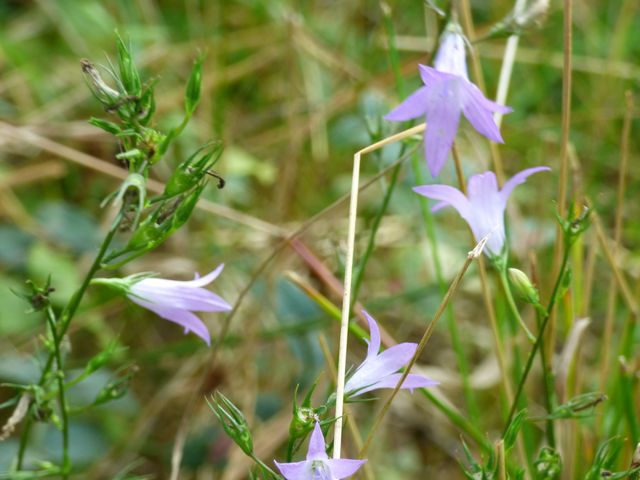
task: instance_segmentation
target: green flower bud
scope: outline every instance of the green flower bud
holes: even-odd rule
[[[204,180],[198,187],[189,194],[181,201],[172,217],[171,232],[176,230],[186,223],[186,222],[190,217],[195,207],[206,184]]]
[[[534,462],[536,474],[536,479],[545,480],[550,480],[558,478],[562,470],[562,463],[560,455],[555,450],[550,447],[543,447],[540,452],[535,462]]]
[[[120,73],[120,80],[128,95],[140,96],[142,91],[140,78],[136,67],[132,59],[130,51],[130,45],[126,45],[120,36],[118,34],[117,43],[117,48],[118,62]]]
[[[122,398],[127,393],[130,381],[132,377],[137,370],[136,368],[132,368],[125,375],[107,383],[97,394],[93,402],[94,406],[102,404]]]
[[[540,301],[538,290],[533,285],[525,273],[519,269],[509,268],[508,271],[509,280],[514,287],[516,293],[527,302],[533,305],[539,305]]]
[[[185,110],[188,116],[192,115],[200,99],[202,75],[202,64],[204,59],[201,54],[195,61],[189,78],[185,93]]]
[[[100,352],[89,360],[87,364],[83,373],[84,376],[88,376],[106,365],[109,361],[117,355],[126,349],[118,346],[115,342],[111,342],[106,348],[106,349]]]
[[[253,454],[253,446],[252,435],[245,417],[241,411],[226,397],[218,391],[211,398],[211,402],[207,401],[208,405],[217,417],[228,436],[242,449],[244,453],[250,456]]]
[[[120,134],[121,130],[119,126],[113,122],[93,117],[89,121],[90,124],[95,126],[111,134],[116,135]]]
[[[163,196],[169,198],[180,194],[194,187],[201,181],[208,171],[218,160],[222,152],[222,145],[218,142],[211,142],[198,150],[186,160],[179,165],[167,182],[165,188]]]
[[[156,224],[155,215],[152,215],[141,223],[130,239],[125,250],[132,251],[143,249],[149,249],[156,245],[160,244],[168,234],[168,224]]]
[[[45,310],[50,304],[49,295],[56,290],[50,286],[51,282],[51,276],[49,276],[45,284],[41,287],[37,285],[31,280],[27,280],[26,284],[30,291],[27,293],[18,292],[11,290],[15,295],[27,301],[31,306],[30,312],[33,312]]]

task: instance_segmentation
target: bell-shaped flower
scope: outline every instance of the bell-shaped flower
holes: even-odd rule
[[[468,224],[478,242],[488,235],[485,251],[489,257],[500,256],[503,252],[505,241],[504,215],[507,201],[514,188],[523,183],[530,175],[542,171],[549,171],[549,167],[542,166],[527,169],[518,173],[506,182],[502,189],[498,188],[496,177],[494,173],[490,171],[472,176],[469,180],[467,188],[468,192],[466,196],[459,190],[448,185],[425,185],[412,188],[416,193],[432,199],[440,201],[432,210],[435,211],[446,206],[453,206]]]
[[[274,462],[286,480],[339,480],[347,478],[354,474],[367,460],[347,459],[329,459],[325,449],[325,440],[319,423],[317,421],[310,439],[306,460],[304,461],[288,463],[282,463]]]
[[[388,114],[384,118],[393,121],[405,121],[425,116],[427,125],[424,141],[425,157],[430,172],[433,177],[438,175],[447,159],[457,132],[461,112],[477,131],[492,141],[504,143],[498,127],[495,122],[492,114],[496,112],[504,114],[511,112],[512,108],[500,105],[486,98],[475,84],[469,81],[466,64],[465,39],[459,31],[459,27],[454,27],[443,32],[434,64],[434,68],[419,64],[420,75],[424,85],[412,94]]]
[[[156,278],[147,276],[133,276],[128,279],[100,279],[96,282],[122,288],[131,301],[155,313],[165,319],[178,324],[184,328],[185,333],[192,332],[201,338],[210,346],[211,339],[207,326],[192,312],[219,312],[231,310],[231,306],[222,298],[208,290],[203,288],[217,278],[223,269],[225,264],[221,264],[214,270],[205,276],[189,281],[180,281]],[[120,281],[120,285],[114,284],[116,280]]]
[[[346,397],[353,397],[379,388],[395,388],[403,373],[396,373],[410,361],[417,348],[417,344],[408,342],[395,345],[380,353],[380,333],[377,323],[367,312],[363,311],[370,327],[370,339],[366,358],[345,384]],[[433,386],[439,383],[417,374],[409,374],[400,388],[412,390],[416,388]]]

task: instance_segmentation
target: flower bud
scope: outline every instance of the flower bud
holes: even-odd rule
[[[245,417],[242,413],[229,399],[219,392],[216,392],[211,399],[212,401],[207,400],[208,405],[217,417],[228,436],[242,449],[244,453],[251,456],[253,452],[253,445],[252,436]]]
[[[96,67],[88,60],[82,58],[81,63],[81,67],[90,89],[96,98],[103,104],[110,107],[120,99],[120,93],[106,84]]]
[[[188,82],[185,93],[185,110],[188,116],[192,115],[200,99],[202,72],[203,55],[201,55],[195,60]]]
[[[141,81],[136,67],[132,59],[130,51],[130,46],[125,44],[125,43],[120,36],[118,36],[117,43],[117,48],[118,62],[120,73],[120,80],[128,95],[140,96],[142,90],[141,85]]]
[[[138,369],[137,367],[132,367],[127,370],[124,375],[109,382],[99,391],[94,400],[93,404],[94,406],[106,403],[123,397],[127,393],[129,385],[131,379]]]
[[[46,309],[50,304],[50,300],[49,295],[56,290],[50,286],[51,278],[49,275],[44,286],[40,287],[30,280],[26,280],[26,284],[30,291],[27,293],[23,293],[11,291],[17,296],[27,301],[31,306],[30,312],[41,311]]]
[[[562,469],[562,461],[559,453],[550,447],[543,447],[540,451],[537,458],[534,463],[535,466],[536,478],[545,479],[551,479],[558,478]]]
[[[112,122],[94,117],[92,117],[89,121],[90,124],[95,126],[113,135],[117,135],[121,133],[120,127],[116,124]]]
[[[511,283],[514,287],[515,292],[522,298],[529,303],[533,305],[538,305],[540,300],[538,290],[533,285],[525,273],[519,269],[509,268],[508,271],[509,278]]]
[[[166,184],[163,196],[169,198],[180,194],[196,186],[202,179],[206,173],[218,160],[222,152],[222,145],[218,142],[212,142],[197,151],[178,166]]]
[[[183,198],[177,207],[172,219],[171,232],[176,230],[186,223],[186,222],[190,217],[197,203],[206,184],[204,180],[200,185],[189,194]]]
[[[106,348],[106,349],[100,352],[89,360],[84,370],[83,375],[87,376],[90,375],[104,366],[116,355],[126,349],[117,346],[117,344],[112,342]]]

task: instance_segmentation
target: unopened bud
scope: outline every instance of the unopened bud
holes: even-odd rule
[[[105,105],[110,106],[120,98],[120,92],[110,87],[102,78],[96,67],[87,59],[81,59],[81,68],[88,82],[89,87],[98,100]]]
[[[199,56],[195,61],[188,82],[185,93],[185,109],[188,115],[192,115],[200,99],[202,72],[203,56]]]
[[[41,287],[37,285],[31,280],[27,280],[26,284],[30,291],[27,293],[16,292],[12,290],[13,293],[19,297],[27,301],[31,306],[30,312],[41,311],[46,309],[50,304],[49,295],[56,290],[50,286],[51,277],[49,276],[45,284]]]
[[[247,455],[252,455],[253,451],[253,446],[252,435],[245,417],[241,411],[226,397],[218,391],[212,397],[210,402],[207,400],[208,405],[217,417],[226,433]]]
[[[197,151],[186,160],[179,165],[169,179],[166,184],[163,196],[169,198],[184,192],[194,187],[201,181],[208,171],[218,160],[222,152],[222,145],[218,142],[212,142]]]
[[[142,90],[140,78],[136,67],[132,59],[129,46],[118,35],[117,44],[118,62],[120,74],[120,79],[128,95],[140,96]]]
[[[513,268],[509,268],[508,273],[510,281],[513,286],[516,293],[527,302],[533,305],[538,305],[540,300],[538,290],[533,285],[530,280],[524,272],[518,269]]]

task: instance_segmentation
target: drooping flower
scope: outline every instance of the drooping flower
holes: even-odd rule
[[[530,175],[542,171],[549,171],[549,167],[542,166],[527,169],[518,173],[506,182],[503,188],[499,191],[495,174],[490,171],[475,175],[469,179],[467,188],[468,192],[466,197],[460,190],[448,185],[425,185],[412,188],[416,193],[432,199],[441,201],[432,208],[434,212],[446,206],[453,206],[469,225],[477,242],[489,235],[484,252],[490,257],[498,256],[503,253],[505,238],[504,215],[507,201],[514,188],[523,183]]]
[[[498,127],[493,119],[492,113],[497,112],[505,114],[513,110],[509,107],[500,105],[486,98],[475,84],[469,81],[466,64],[465,41],[457,26],[443,32],[434,64],[434,68],[419,64],[420,75],[424,85],[412,94],[388,114],[384,118],[393,121],[405,121],[425,116],[427,125],[424,141],[425,156],[430,173],[434,178],[438,175],[447,159],[458,128],[461,112],[477,131],[492,141],[504,143]]]
[[[395,345],[379,353],[381,344],[379,328],[376,322],[367,312],[363,311],[370,327],[370,338],[367,355],[363,362],[345,384],[346,395],[352,397],[380,388],[395,388],[403,373],[396,373],[411,360],[417,348],[417,344],[408,342]],[[409,374],[400,388],[412,390],[416,388],[432,386],[439,383],[417,374]]]
[[[317,421],[310,439],[306,460],[304,461],[288,463],[282,463],[274,462],[286,480],[339,480],[347,478],[354,474],[367,460],[347,459],[329,459],[325,449],[325,440],[319,423]]]
[[[219,312],[231,310],[231,306],[219,296],[203,288],[217,278],[224,268],[223,263],[207,275],[190,281],[180,281],[148,277],[142,279],[129,286],[126,292],[128,298],[135,303],[155,313],[165,319],[181,325],[185,329],[185,333],[192,332],[201,338],[210,346],[211,340],[207,326],[192,312]]]

